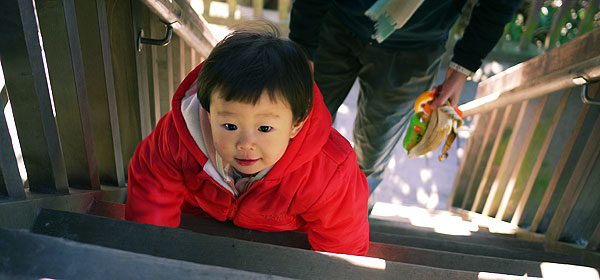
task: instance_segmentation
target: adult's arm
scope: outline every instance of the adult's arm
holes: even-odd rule
[[[303,47],[310,60],[314,61],[316,54],[316,50],[318,46],[319,32],[323,21],[329,9],[330,1],[326,0],[295,0],[291,9],[290,28],[289,38]]]
[[[481,66],[483,58],[485,58],[494,47],[504,32],[504,27],[512,18],[516,9],[521,5],[521,0],[479,0],[473,10],[469,24],[466,28],[463,36],[456,44],[454,50],[454,55],[444,81],[441,86],[440,96],[433,101],[431,107],[434,109],[445,104],[448,99],[452,106],[457,106],[463,89],[469,74],[476,71]]]
[[[470,21],[465,31],[463,36],[455,45],[452,61],[461,66],[475,73],[481,65],[482,59],[486,57],[499,40],[503,33],[505,25],[512,19],[515,12],[521,3],[521,0],[479,0],[473,10]]]
[[[179,227],[181,212],[180,208],[183,202],[183,194],[185,189],[183,177],[176,152],[181,144],[176,134],[171,112],[161,119],[154,131],[140,143],[129,165],[127,199],[124,219],[133,221],[163,226]]]

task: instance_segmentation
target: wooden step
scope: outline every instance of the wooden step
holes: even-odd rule
[[[382,259],[322,253],[305,250],[195,233],[184,229],[161,227],[89,215],[42,209],[33,227],[33,232],[71,239],[75,241],[167,258],[232,268],[266,274],[303,279],[397,279],[399,274],[408,279],[516,279],[512,276],[499,274],[483,274],[492,278],[481,278],[481,273],[438,268],[388,261]]]
[[[0,272],[0,279],[39,279],[44,278],[57,279],[216,279],[288,279],[286,278],[221,267],[168,259],[75,242],[59,238],[36,234],[23,230],[12,230],[0,228]]]
[[[579,265],[583,263],[582,256],[577,256],[565,255],[547,252],[524,249],[507,248],[454,241],[442,240],[434,238],[421,237],[409,235],[402,235],[374,232],[370,232],[370,240],[375,242],[399,245],[415,247],[427,249],[465,254],[477,255],[502,258],[510,259],[527,260],[545,262],[553,262]]]
[[[409,235],[430,238],[434,238],[442,240],[454,241],[466,243],[485,244],[489,246],[496,246],[506,248],[528,249],[544,251],[544,244],[540,242],[535,242],[517,239],[514,235],[502,234],[492,234],[488,232],[484,233],[478,232],[470,232],[469,236],[461,235],[454,235],[439,233],[432,228],[414,226],[409,223],[400,222],[374,218],[369,219],[370,232],[377,232],[401,235]]]
[[[403,245],[399,245],[371,242],[370,249],[367,256],[393,261],[443,268],[471,271],[482,271],[520,275],[540,276],[540,261],[534,261],[506,259],[492,256],[481,256],[477,254],[456,253],[452,251],[440,251],[434,247],[422,248],[414,247],[425,241],[434,239],[433,243],[440,242],[434,238],[440,234],[432,232],[431,238],[419,239],[417,243],[411,244],[414,240],[411,235],[406,236],[407,242]],[[181,220],[180,228],[188,229],[195,232],[244,240],[303,249],[310,249],[306,233],[290,231],[284,232],[261,232],[237,227],[230,221],[220,222],[213,219],[183,214]],[[123,208],[123,204],[96,202],[89,212],[98,215],[122,217],[119,213],[119,209]],[[502,249],[500,253],[507,254],[513,251]],[[383,225],[394,226],[387,221],[383,221]],[[378,238],[378,233],[372,233],[373,238]],[[457,260],[466,260],[458,263]],[[473,247],[471,246],[462,251]]]

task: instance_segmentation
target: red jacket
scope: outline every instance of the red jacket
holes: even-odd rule
[[[195,141],[187,125],[182,112],[182,99],[194,92],[195,84],[201,65],[189,74],[179,86],[173,98],[171,111],[160,120],[153,132],[140,143],[129,165],[128,190],[125,218],[132,221],[175,227],[179,225],[181,212],[210,216],[220,221],[231,220],[240,227],[270,232],[275,231],[298,230],[306,231],[313,250],[358,255],[365,255],[369,245],[367,212],[368,186],[364,175],[358,166],[355,154],[347,140],[331,127],[331,118],[315,85],[313,108],[300,133],[292,139],[283,156],[263,178],[254,182],[248,190],[237,198],[204,169],[208,159]]]

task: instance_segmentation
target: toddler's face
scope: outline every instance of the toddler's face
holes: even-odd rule
[[[267,93],[263,93],[257,104],[247,104],[236,101],[225,101],[217,91],[211,97],[209,117],[212,129],[213,142],[218,153],[223,159],[238,171],[245,174],[253,174],[276,163],[283,155],[291,138],[295,137],[302,127],[303,122],[294,123],[291,109],[287,102],[279,99],[275,102],[271,101]]]

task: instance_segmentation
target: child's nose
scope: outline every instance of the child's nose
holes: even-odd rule
[[[241,136],[237,143],[237,149],[240,150],[253,150],[254,148],[254,143],[251,136]]]

